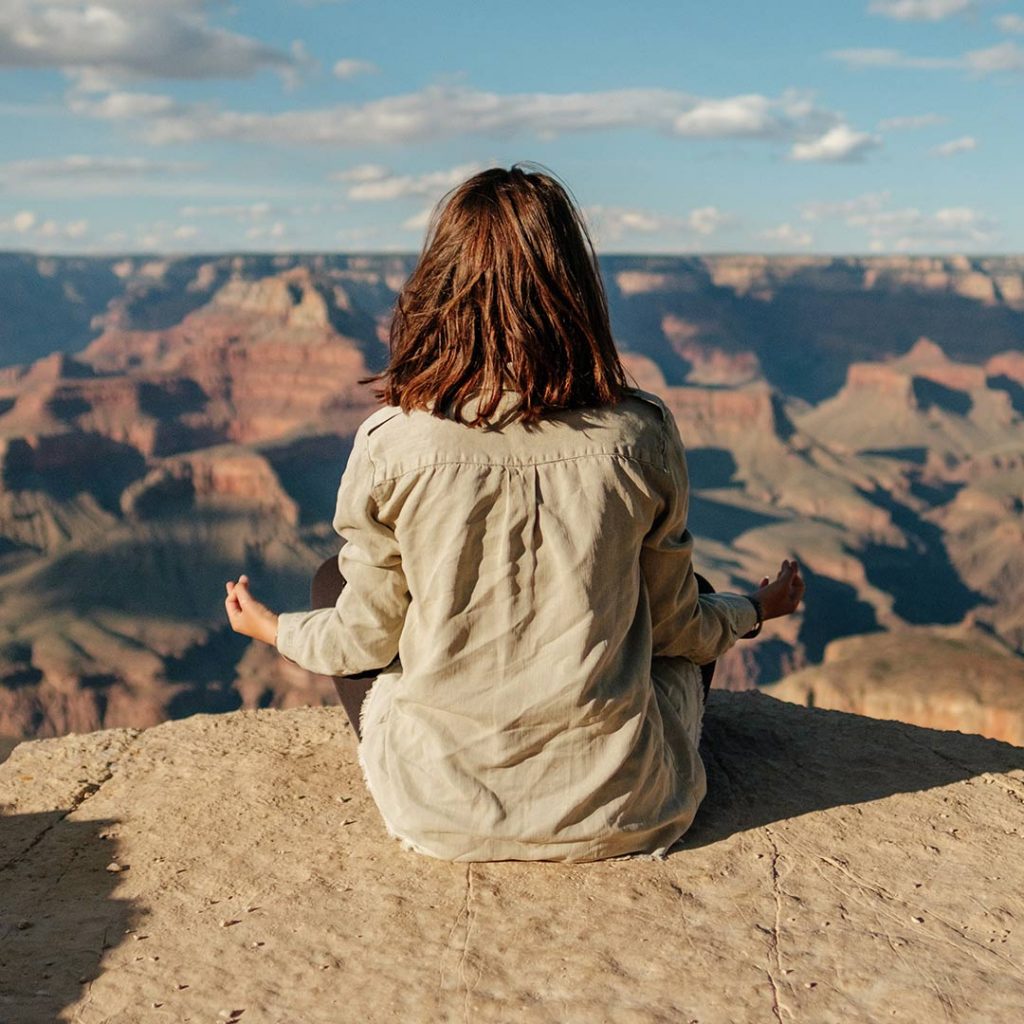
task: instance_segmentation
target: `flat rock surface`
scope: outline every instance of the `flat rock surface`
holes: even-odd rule
[[[0,769],[0,1020],[6,1024],[240,1021],[246,1024],[304,1024],[393,1021],[723,1024],[737,1022],[1016,1022],[1024,999],[1024,750],[997,741],[788,704],[763,694],[712,692],[701,749],[709,771],[709,793],[692,828],[663,861],[642,856],[594,863],[448,863],[405,851],[388,836],[362,781],[353,737],[341,707],[243,711],[22,743]]]

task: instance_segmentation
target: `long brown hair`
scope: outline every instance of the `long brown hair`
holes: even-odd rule
[[[433,209],[419,261],[398,296],[390,327],[390,361],[386,369],[359,382],[384,381],[374,396],[406,411],[422,407],[443,418],[450,406],[461,421],[477,427],[495,411],[504,387],[521,393],[519,402],[509,411],[511,418],[534,424],[546,409],[615,404],[629,385],[611,333],[606,297],[591,236],[569,190],[551,173],[523,171],[524,161],[507,169],[497,167],[479,172],[448,192]],[[464,421],[461,411],[463,400],[478,391],[477,417]]]

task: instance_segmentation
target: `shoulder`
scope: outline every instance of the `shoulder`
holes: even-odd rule
[[[657,418],[660,423],[664,424],[672,415],[663,399],[655,393],[636,387],[631,386],[624,389],[624,401],[631,401],[641,407],[646,407],[649,415],[651,415],[651,409],[657,410]]]
[[[404,413],[399,406],[386,405],[376,409],[363,420],[359,426],[357,433],[365,437],[382,426],[387,422]]]

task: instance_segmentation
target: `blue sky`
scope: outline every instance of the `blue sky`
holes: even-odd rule
[[[559,4],[534,0],[421,4],[360,0],[159,0],[2,0],[0,21],[0,248],[63,253],[275,251],[419,251],[430,207],[454,184],[483,167],[532,159],[559,174],[584,209],[600,252],[989,253],[1024,252],[1024,207],[1020,183],[1024,154],[1024,0],[811,0]]]

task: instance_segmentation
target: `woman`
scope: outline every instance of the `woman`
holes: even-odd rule
[[[699,593],[687,524],[688,480],[684,448],[674,418],[659,397],[629,385],[615,349],[594,248],[576,204],[554,176],[517,165],[480,172],[454,189],[435,208],[419,262],[398,298],[392,322],[390,362],[375,393],[384,404],[361,423],[338,492],[334,528],[345,541],[337,560],[345,584],[333,606],[277,615],[253,597],[245,576],[227,584],[227,612],[234,629],[274,645],[284,657],[314,672],[340,677],[376,674],[358,717],[360,765],[388,831],[408,849],[448,860],[593,860],[633,853],[663,854],[688,828],[707,788],[698,748],[704,703],[700,669],[768,619],[795,611],[805,588],[795,561],[784,560],[776,578],[751,594]]]

